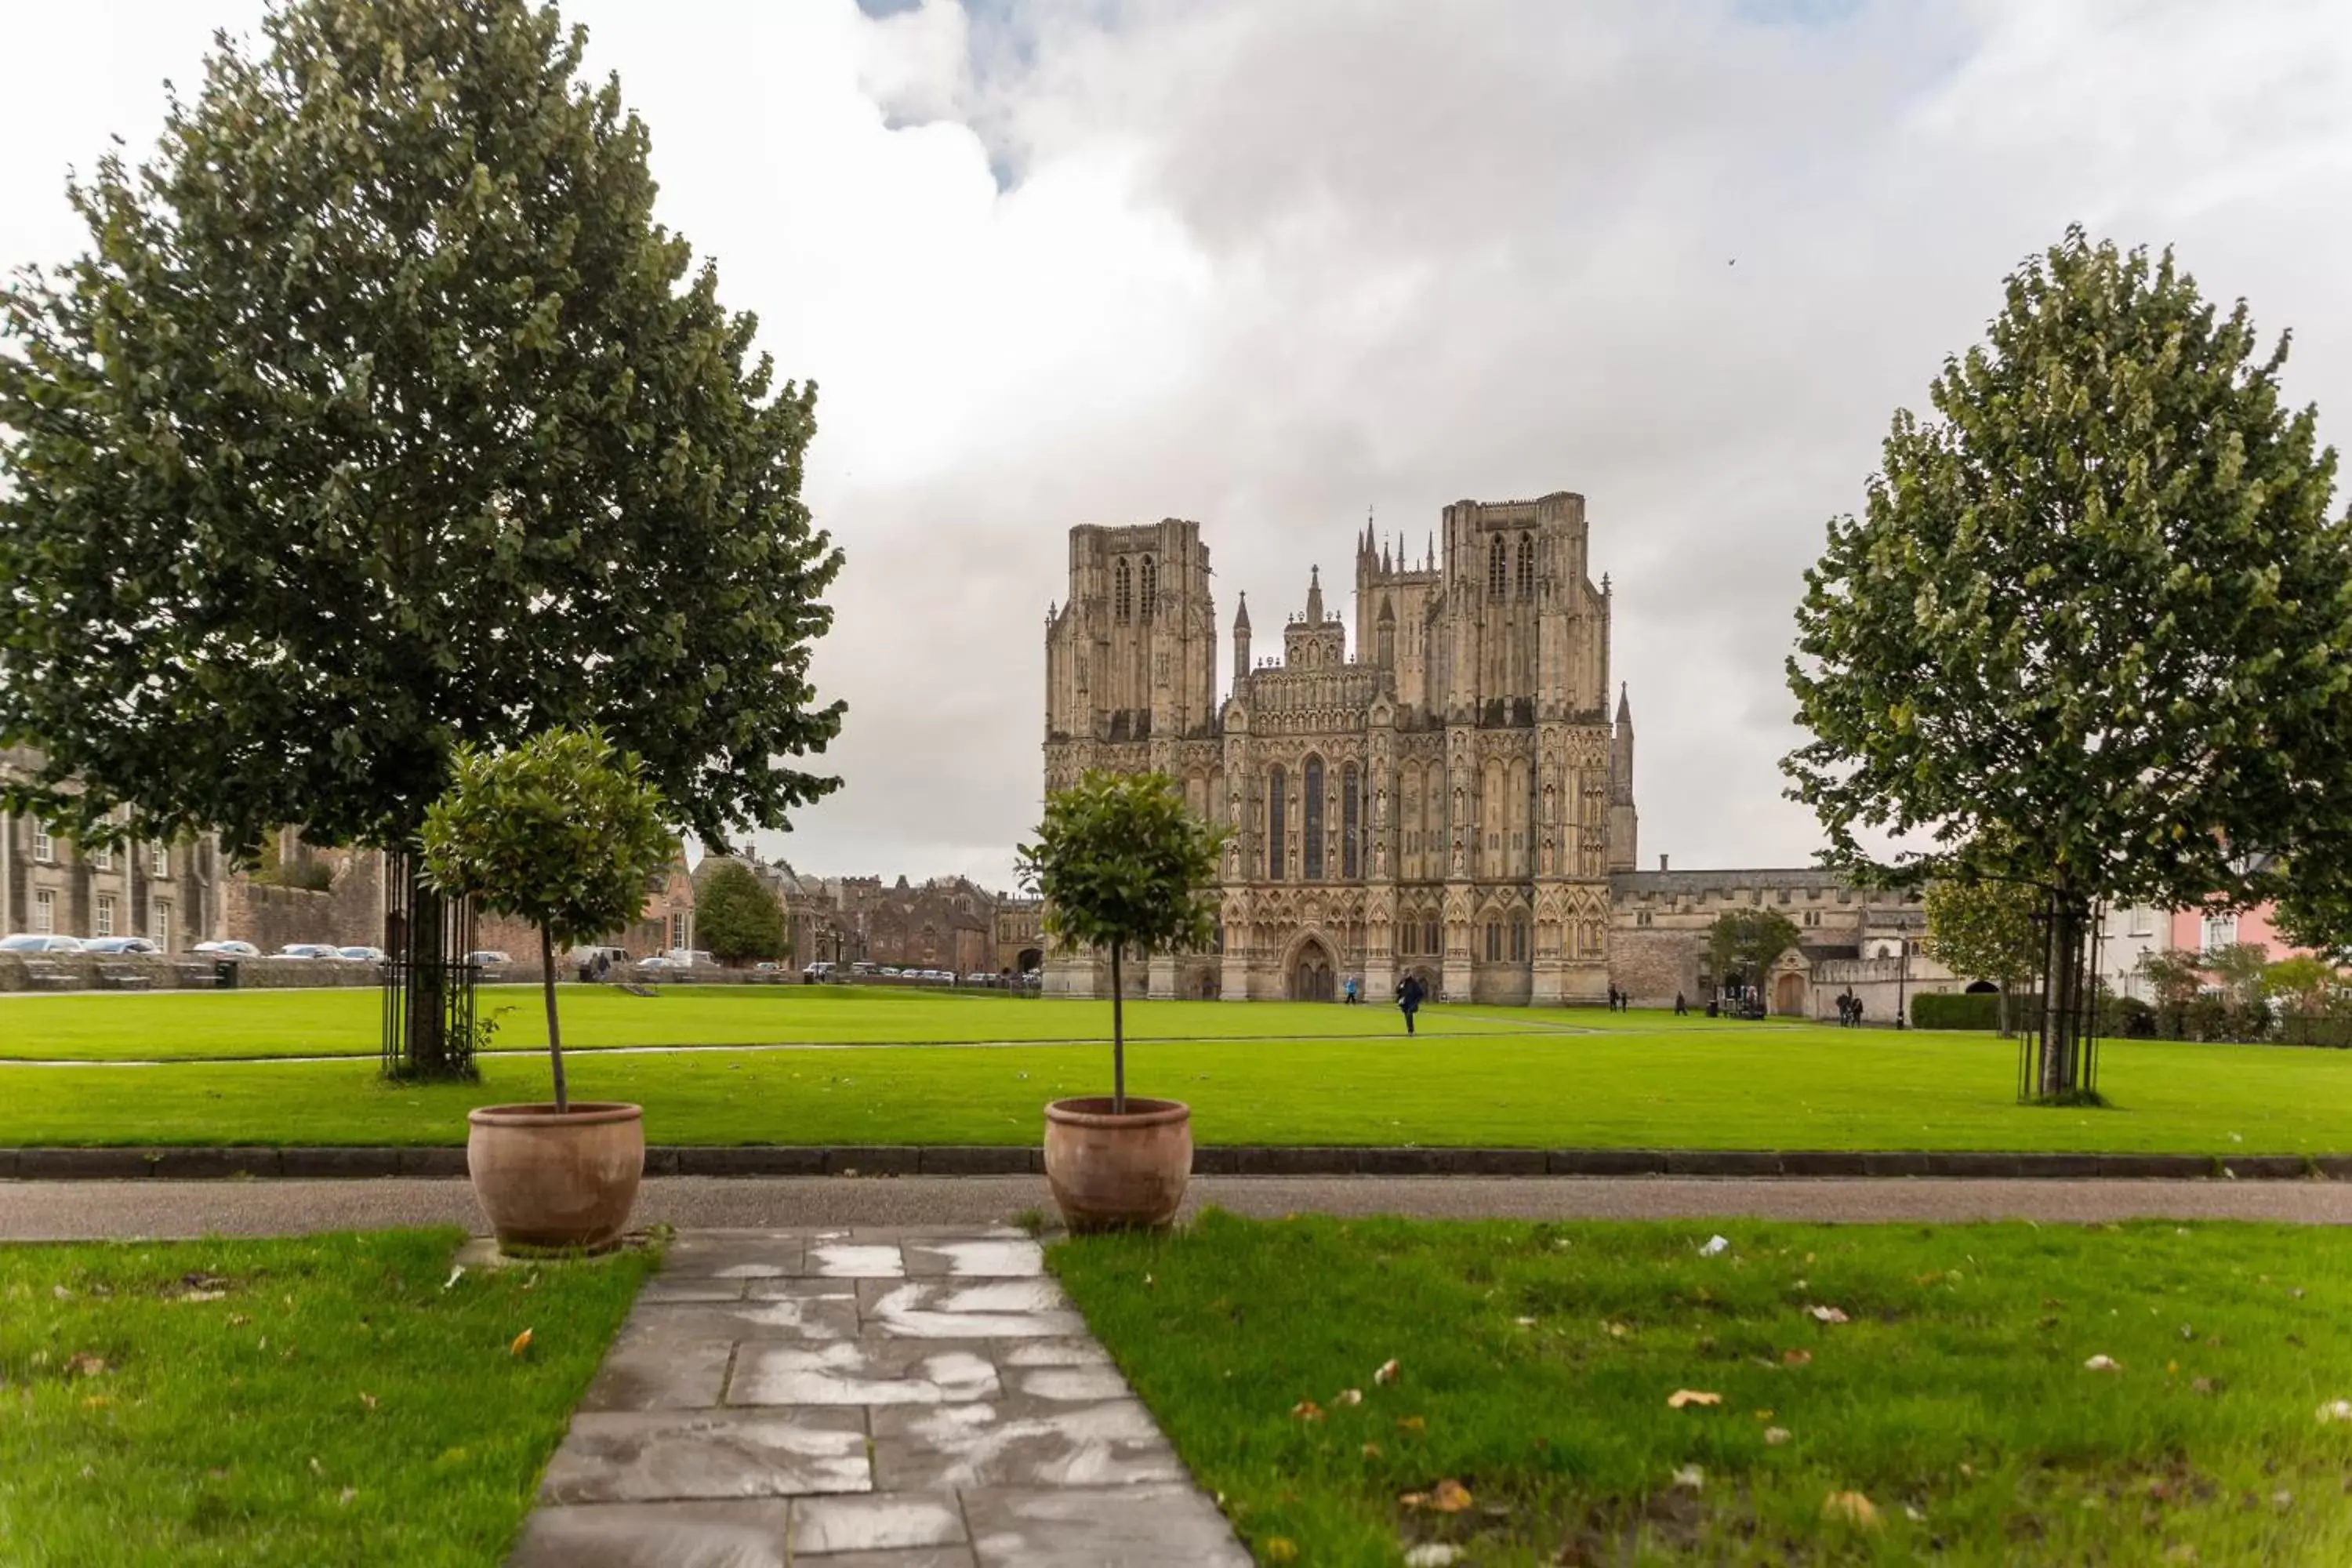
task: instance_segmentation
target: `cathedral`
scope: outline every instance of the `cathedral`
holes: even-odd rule
[[[1356,543],[1352,623],[1327,612],[1318,570],[1311,573],[1303,610],[1285,618],[1278,654],[1255,658],[1245,595],[1234,606],[1230,688],[1221,704],[1210,552],[1196,521],[1071,529],[1067,601],[1047,615],[1045,789],[1066,788],[1088,769],[1163,772],[1181,782],[1193,811],[1230,827],[1219,891],[1222,915],[1213,949],[1130,967],[1136,991],[1160,997],[1328,999],[1354,978],[1369,1000],[1386,1000],[1406,973],[1418,975],[1433,997],[1494,1003],[1600,1002],[1611,985],[1612,873],[1632,871],[1636,852],[1631,712],[1623,695],[1610,716],[1610,588],[1591,582],[1584,498],[1562,491],[1531,500],[1454,503],[1417,563],[1366,530]],[[1107,961],[1055,956],[1045,967],[1048,994],[1098,996],[1108,990]]]

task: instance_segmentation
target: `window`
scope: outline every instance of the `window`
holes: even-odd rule
[[[53,836],[47,825],[36,819],[32,825],[32,857],[37,862],[48,863],[55,859],[55,848]]]
[[[2127,912],[2127,933],[2134,937],[2147,937],[2154,934],[2153,910],[2150,907],[2142,906],[2130,909]]]
[[[1507,564],[1506,542],[1499,534],[1491,540],[1488,570],[1488,590],[1498,597],[1506,591]]]
[[[672,949],[682,950],[688,946],[688,913],[683,910],[672,910],[669,916],[669,944]]]
[[[1650,927],[1653,923],[1653,914],[1648,911],[1639,911],[1637,915],[1637,925],[1641,927]]]
[[[151,926],[151,938],[159,949],[167,953],[172,951],[172,906],[167,900],[153,904]]]
[[[169,845],[163,841],[158,840],[150,843],[151,875],[157,879],[168,879],[171,875]]]
[[[116,898],[111,895],[100,895],[95,901],[93,933],[96,937],[110,938],[115,935]]]
[[[1147,621],[1153,617],[1157,592],[1156,567],[1153,558],[1147,556],[1141,560],[1139,603],[1140,618]]]
[[[1286,826],[1286,776],[1278,765],[1270,770],[1268,781],[1266,864],[1265,875],[1268,880],[1282,880],[1284,868],[1284,846]]]
[[[1324,768],[1320,758],[1310,757],[1305,764],[1302,800],[1304,878],[1310,880],[1322,880],[1325,871],[1324,834]]]
[[[1486,952],[1487,962],[1500,962],[1502,955],[1502,927],[1499,921],[1490,921],[1486,925]]]
[[[36,889],[33,912],[33,931],[38,934],[52,934],[55,931],[55,913],[56,897],[53,889]]]
[[[92,868],[99,870],[112,870],[114,861],[114,852],[110,846],[100,845],[89,847],[88,858]]]
[[[1130,619],[1132,605],[1132,582],[1129,562],[1122,558],[1116,563],[1114,577],[1114,619],[1123,624]]]
[[[1518,595],[1523,598],[1532,597],[1535,581],[1535,550],[1531,536],[1524,533],[1520,536],[1518,547],[1517,588]]]
[[[2208,954],[2218,949],[2234,944],[2237,941],[2238,918],[2233,914],[2203,917],[2201,921],[2200,950]]]
[[[1511,922],[1510,938],[1510,955],[1513,962],[1525,962],[1528,956],[1528,930],[1525,916],[1514,916]]]
[[[1343,767],[1342,803],[1342,877],[1348,879],[1355,879],[1362,874],[1360,847],[1361,825],[1360,780],[1356,766],[1351,763]]]
[[[1424,921],[1423,928],[1423,942],[1422,951],[1425,955],[1435,956],[1443,952],[1439,943],[1438,924],[1433,919]]]

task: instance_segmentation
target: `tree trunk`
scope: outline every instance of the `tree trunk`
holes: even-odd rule
[[[568,1111],[568,1094],[559,1028],[555,975],[552,961],[551,933],[542,922],[541,929],[543,989],[551,1062],[554,1106],[559,1115]]]
[[[2040,1091],[2044,1100],[2074,1094],[2081,1086],[2083,1046],[2085,1032],[2083,1013],[2083,949],[2088,906],[2066,888],[2053,889],[2046,902],[2045,964],[2042,1026],[2042,1068]]]
[[[2009,1008],[2010,997],[2010,983],[2004,976],[2000,982],[1997,1003],[1997,1021],[1999,1036],[2003,1039],[2011,1037],[2011,1031]]]
[[[1110,952],[1111,979],[1113,994],[1114,1034],[1114,1079],[1113,1114],[1123,1114],[1127,1111],[1124,1083],[1122,944],[1114,941]]]
[[[447,1035],[446,900],[425,881],[422,856],[412,853],[403,857],[408,886],[408,918],[403,952],[395,955],[404,960],[404,1068],[409,1076],[431,1079],[453,1074]]]

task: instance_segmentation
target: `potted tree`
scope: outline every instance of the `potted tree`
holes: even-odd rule
[[[425,876],[443,893],[471,898],[485,911],[524,919],[538,926],[552,1078],[553,1103],[485,1106],[469,1112],[468,1173],[501,1245],[596,1247],[612,1242],[625,1226],[644,1167],[642,1110],[636,1104],[571,1101],[568,1092],[556,1002],[554,950],[626,926],[639,917],[651,879],[675,853],[659,790],[645,781],[635,755],[617,752],[600,731],[558,729],[500,753],[461,745],[453,754],[451,784],[426,813],[421,835]]]
[[[1102,951],[1108,958],[1113,1013],[1113,1094],[1054,1101],[1045,1107],[1045,1167],[1056,1202],[1072,1231],[1167,1226],[1180,1206],[1192,1161],[1188,1105],[1172,1100],[1129,1097],[1124,1072],[1124,968],[1129,959],[1206,947],[1213,935],[1216,907],[1212,890],[1224,833],[1190,815],[1176,782],[1160,773],[1120,776],[1088,771],[1076,786],[1050,795],[1035,843],[1019,847],[1022,881],[1044,900],[1044,933],[1064,952]]]

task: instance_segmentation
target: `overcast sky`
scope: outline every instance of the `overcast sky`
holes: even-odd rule
[[[1244,589],[1263,628],[1302,604],[1310,563],[1342,585],[1366,511],[1420,547],[1445,502],[1576,490],[1587,496],[1594,562],[1617,585],[1614,668],[1633,688],[1644,865],[1801,865],[1820,840],[1776,767],[1795,738],[1781,669],[1801,578],[1831,515],[1856,508],[1890,416],[1980,332],[2006,270],[2076,220],[2123,243],[2172,244],[2211,298],[2248,297],[2264,331],[2295,330],[2289,388],[2340,442],[2352,403],[2352,30],[2340,0],[2083,4],[1811,0],[569,0],[650,132],[663,218],[718,259],[725,301],[757,312],[782,372],[822,385],[808,500],[849,553],[816,676],[851,711],[830,763],[846,786],[767,847],[815,872],[966,873],[998,885],[1039,808],[1044,612],[1064,594],[1067,527],[1197,518],[1213,552],[1222,628]],[[259,0],[0,0],[0,262],[58,259],[80,246],[60,185],[118,132],[143,150],[160,128],[163,79],[193,84],[213,26],[249,31]]]

